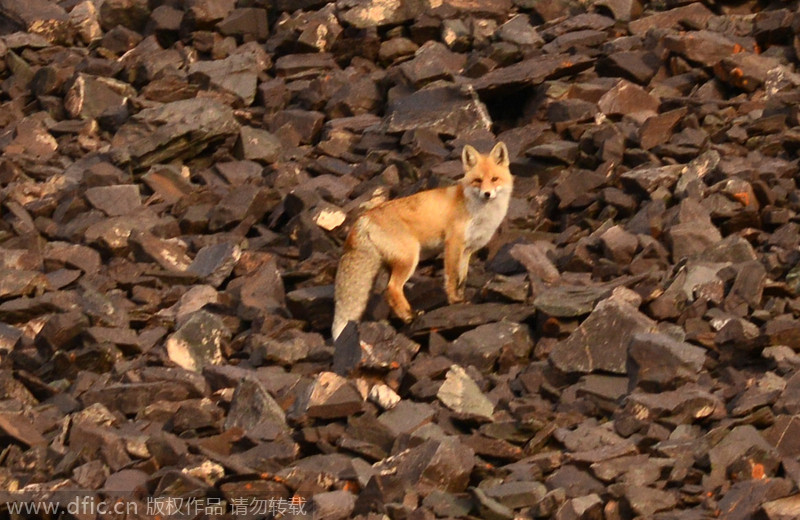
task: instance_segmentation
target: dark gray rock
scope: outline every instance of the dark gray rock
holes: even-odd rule
[[[460,365],[453,365],[447,373],[444,383],[440,386],[437,397],[443,404],[455,412],[464,416],[473,416],[483,419],[491,419],[495,407],[482,392],[474,381]]]
[[[395,133],[419,129],[428,129],[437,133],[454,136],[464,133],[490,129],[492,121],[488,110],[475,93],[468,88],[461,88],[454,86],[438,86],[423,89],[390,103],[387,109],[385,120],[386,130],[391,133]]]
[[[628,303],[612,297],[599,303],[582,324],[565,340],[559,343],[550,354],[550,362],[561,371],[569,373],[588,373],[599,370],[615,373],[627,373],[626,361],[629,343],[635,334],[655,331],[656,323]]]
[[[518,323],[504,322],[481,325],[463,334],[444,349],[443,354],[462,366],[473,366],[482,372],[487,374],[496,372],[496,366],[500,366],[500,372],[504,372],[503,368],[512,366],[521,360],[529,358],[533,343],[527,327]]]
[[[628,371],[632,386],[655,389],[672,388],[686,381],[696,382],[706,360],[705,350],[687,343],[678,341],[664,334],[638,333],[633,335],[629,344],[628,351],[630,366]]]
[[[240,128],[235,119],[231,108],[209,99],[187,99],[145,109],[132,116],[130,121],[124,124],[115,135],[112,141],[116,162],[124,164],[131,163],[135,169],[144,169],[158,163],[165,163],[173,160],[194,157],[211,145],[221,142],[239,132]]]

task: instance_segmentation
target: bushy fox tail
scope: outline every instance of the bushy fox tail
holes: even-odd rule
[[[335,308],[332,329],[332,336],[334,341],[336,340],[349,321],[356,321],[360,320],[366,308],[375,279],[381,267],[381,258],[375,246],[368,240],[361,240],[354,243],[342,256],[337,270],[335,281]]]

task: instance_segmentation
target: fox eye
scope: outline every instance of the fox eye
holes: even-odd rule
[[[476,186],[480,186],[481,184],[481,180],[479,179],[473,179],[471,182],[472,185]]]
[[[496,176],[491,178],[491,182],[497,182],[499,179],[500,178]]]

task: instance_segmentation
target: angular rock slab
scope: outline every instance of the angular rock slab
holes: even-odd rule
[[[427,129],[442,134],[454,136],[476,130],[491,130],[492,120],[486,107],[468,87],[464,90],[454,86],[446,86],[423,89],[391,103],[388,107],[385,120],[386,132],[398,133],[410,130]]]
[[[631,305],[613,298],[609,298],[600,302],[588,317],[568,338],[556,345],[550,355],[550,362],[564,373],[588,373],[599,370],[621,374],[627,373],[627,358],[628,346],[633,336],[637,333],[651,332],[655,329],[656,323]]]
[[[345,418],[361,411],[364,403],[363,398],[348,380],[332,372],[321,372],[315,379],[304,394],[298,399],[292,412],[292,416],[299,419],[303,417],[328,419],[339,418]]]
[[[483,394],[475,382],[460,365],[453,365],[447,373],[445,381],[441,386],[437,394],[438,399],[446,406],[458,414],[486,419],[491,419],[494,411],[494,407],[487,397]]]
[[[337,7],[342,11],[338,14],[342,21],[359,29],[404,23],[414,19],[432,7],[432,4],[441,4],[441,2],[434,2],[430,0],[378,0],[356,1],[338,2]]]
[[[137,169],[148,168],[156,164],[192,157],[198,154],[211,144],[225,139],[238,133],[239,126],[230,107],[210,99],[187,99],[164,104],[157,107],[144,109],[132,117],[130,121],[122,126],[112,140],[112,146],[115,163],[131,163]]]
[[[231,407],[225,422],[225,429],[238,427],[249,433],[271,428],[281,430],[287,428],[285,414],[280,406],[268,392],[261,382],[253,378],[244,378],[239,384],[234,392],[231,403]]]
[[[399,334],[388,324],[376,322],[364,322],[356,324],[348,325],[334,344],[335,348],[333,363],[334,372],[338,374],[346,374],[356,369],[379,370],[387,371],[395,368],[408,366],[420,348],[419,344]]]
[[[197,372],[201,371],[205,365],[222,363],[221,345],[230,338],[230,332],[220,317],[204,310],[200,310],[190,316],[182,326],[166,340],[167,353],[172,361],[183,368]]]
[[[664,334],[639,333],[634,335],[629,345],[628,352],[630,363],[631,386],[644,385],[653,385],[660,389],[674,387],[682,382],[697,380],[705,362],[705,350],[701,348],[684,342],[680,342]]]
[[[503,68],[496,69],[473,81],[472,86],[481,94],[493,94],[516,90],[526,86],[535,86],[546,80],[551,80],[577,73],[591,67],[595,60],[587,56],[563,54],[554,54],[534,57]]]
[[[423,315],[412,323],[411,328],[412,335],[417,335],[435,330],[440,331],[449,331],[468,328],[487,323],[503,321],[523,322],[535,313],[536,309],[532,305],[516,304],[484,303],[480,304],[461,304],[442,307],[433,310]]]

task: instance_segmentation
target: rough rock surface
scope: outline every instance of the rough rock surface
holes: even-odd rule
[[[692,2],[480,0],[203,0],[156,2],[142,0],[0,1],[0,518],[28,518],[13,506],[60,502],[47,518],[292,518],[359,519],[512,518],[689,520],[703,518],[800,518],[800,191],[797,153],[800,148],[800,16],[797,2]],[[440,259],[424,259],[405,290],[423,314],[407,326],[394,319],[376,293],[363,320],[330,343],[334,273],[346,234],[358,213],[384,200],[456,181],[464,143],[486,151],[499,139],[507,143],[516,184],[506,222],[485,250],[472,256],[464,304],[447,306]],[[69,504],[111,501],[136,506],[136,514],[80,510]]]

